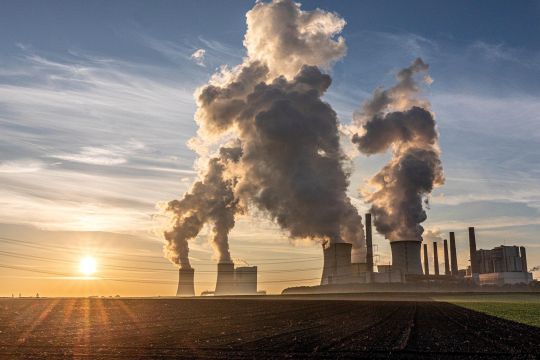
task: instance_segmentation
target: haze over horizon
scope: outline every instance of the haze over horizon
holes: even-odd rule
[[[3,23],[0,80],[0,259],[2,267],[0,296],[22,295],[66,296],[106,295],[141,296],[174,295],[178,272],[163,255],[157,203],[182,197],[196,179],[195,154],[186,144],[197,133],[195,92],[223,65],[232,67],[241,63],[244,56],[245,15],[254,2],[180,4],[161,0],[158,7],[144,2],[7,2],[0,17]],[[302,10],[321,9],[339,14],[347,22],[341,34],[347,45],[346,55],[338,60],[329,72],[333,81],[323,99],[336,111],[340,124],[350,124],[354,114],[379,86],[392,87],[395,74],[420,57],[428,64],[432,84],[423,87],[422,98],[428,99],[437,121],[445,183],[433,191],[424,227],[432,231],[456,231],[460,268],[468,265],[467,226],[476,226],[478,248],[491,248],[500,244],[526,246],[530,267],[540,264],[540,183],[540,83],[540,3],[533,1],[516,4],[495,2],[432,4],[426,0],[405,4],[388,2],[338,3],[317,1],[302,4]],[[259,289],[278,294],[284,287],[319,283],[323,256],[319,245],[310,241],[294,240],[261,214],[240,217],[228,237],[233,262],[259,266]],[[212,230],[206,227],[190,244],[191,265],[196,269],[196,293],[214,288],[216,260],[208,240]],[[389,154],[355,157],[348,195],[362,217],[370,206],[359,197],[359,190],[390,158]],[[389,244],[380,234],[375,234],[376,264],[389,264]],[[97,260],[95,279],[80,275],[79,261],[89,254]],[[347,152],[353,146],[342,144]]]

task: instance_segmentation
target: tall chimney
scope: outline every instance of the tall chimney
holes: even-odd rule
[[[527,262],[526,253],[525,247],[521,246],[520,249],[520,253],[522,266],[523,272],[528,272]]]
[[[448,250],[448,243],[447,239],[444,239],[443,243],[444,253],[444,259],[445,271],[445,275],[449,275],[450,273],[449,255]]]
[[[367,249],[366,254],[366,259],[367,269],[369,273],[373,272],[373,255],[372,234],[371,215],[372,214],[369,213],[365,214],[366,230],[366,245]]]
[[[423,248],[424,250],[424,271],[425,275],[429,275],[429,268],[428,253],[428,249],[427,244],[424,244]]]
[[[179,268],[179,279],[177,291],[176,296],[195,296],[194,287],[194,268]]]
[[[475,231],[474,227],[469,227],[469,238],[470,256],[471,270],[471,274],[478,274],[478,268],[476,252],[476,246]]]
[[[450,237],[450,245],[451,265],[451,272],[452,276],[458,276],[457,252],[456,250],[455,233],[451,232],[449,233]]]
[[[439,274],[439,268],[438,257],[438,253],[437,242],[433,242],[434,262],[434,272],[437,277]]]

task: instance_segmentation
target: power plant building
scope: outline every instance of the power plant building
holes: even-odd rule
[[[522,284],[527,284],[532,281],[532,273],[527,271],[527,267],[526,252],[524,247],[512,246],[499,246],[489,250],[485,250],[481,249],[476,251],[476,258],[478,259],[479,267],[478,269],[479,273],[478,277],[481,285],[489,285]]]
[[[390,242],[392,257],[392,265],[377,265],[377,272],[373,272],[373,258],[371,224],[371,216],[366,214],[366,261],[361,263],[353,263],[351,259],[352,245],[347,243],[323,244],[324,264],[320,285],[371,283],[398,283],[413,282],[425,280],[434,281],[464,281],[471,278],[475,284],[482,285],[526,284],[532,281],[532,274],[527,271],[527,264],[525,248],[514,246],[500,246],[490,250],[476,250],[476,237],[474,227],[469,228],[469,247],[471,263],[469,271],[459,270],[458,266],[455,233],[450,231],[450,241],[444,240],[444,276],[439,271],[438,243],[433,243],[434,274],[430,274],[429,268],[428,245],[424,244],[423,250],[424,260],[423,265],[421,257],[422,242],[418,240],[396,240]]]
[[[218,263],[218,270],[214,295],[257,295],[257,266],[239,267],[235,269],[233,262],[229,263]]]

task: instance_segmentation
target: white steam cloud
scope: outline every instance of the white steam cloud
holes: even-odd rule
[[[337,117],[331,106],[320,99],[331,84],[330,76],[322,72],[320,68],[327,68],[346,53],[346,49],[343,37],[336,37],[346,23],[335,14],[320,10],[302,11],[300,5],[289,0],[276,0],[270,3],[258,3],[247,14],[247,29],[244,44],[247,49],[247,56],[242,63],[231,70],[223,68],[204,86],[196,92],[198,109],[195,117],[199,127],[198,138],[190,143],[197,144],[200,154],[211,153],[211,145],[221,139],[235,139],[235,147],[222,147],[219,155],[211,158],[206,171],[182,200],[169,201],[167,211],[173,220],[171,228],[165,231],[166,249],[169,258],[183,267],[189,267],[188,241],[196,236],[207,222],[214,225],[214,244],[221,262],[231,261],[228,246],[228,234],[234,225],[234,215],[252,209],[266,214],[293,238],[308,238],[322,242],[350,242],[356,250],[364,248],[364,234],[361,218],[346,193],[350,174],[345,170],[348,160],[341,148]]]
[[[356,144],[361,153],[368,155],[385,152],[392,147],[392,159],[371,179],[370,183],[376,190],[372,192],[364,191],[365,200],[371,203],[371,211],[375,218],[374,223],[378,232],[383,233],[388,240],[403,240],[422,239],[423,228],[421,224],[427,217],[424,206],[428,204],[428,197],[434,187],[443,185],[444,179],[435,120],[430,110],[430,103],[418,98],[419,87],[415,77],[418,73],[426,73],[429,67],[419,57],[408,67],[401,70],[397,75],[398,83],[389,89],[377,89],[371,99],[363,104],[362,109],[355,113],[354,126],[358,126],[358,132],[352,138],[352,142]],[[425,82],[432,82],[427,74],[423,77]]]

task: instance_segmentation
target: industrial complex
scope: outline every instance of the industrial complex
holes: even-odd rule
[[[234,263],[230,262],[226,263],[217,263],[217,275],[215,291],[205,291],[204,295],[215,295],[219,296],[224,295],[257,295],[257,266],[247,266],[235,268]],[[195,296],[194,287],[194,268],[185,269],[179,268],[179,282],[176,296]]]
[[[524,246],[498,246],[491,250],[477,249],[476,238],[474,226],[469,228],[469,245],[470,265],[464,269],[458,269],[455,233],[449,232],[449,240],[443,239],[442,249],[437,242],[432,242],[433,273],[430,272],[429,255],[429,247],[420,240],[403,239],[390,242],[392,261],[391,265],[374,265],[374,257],[372,237],[371,214],[366,214],[366,237],[365,262],[352,262],[352,245],[348,243],[323,244],[324,262],[319,290],[336,285],[359,284],[408,284],[413,286],[427,282],[432,286],[451,284],[473,286],[497,286],[523,284],[529,284],[532,280],[532,273],[528,271],[526,253]],[[257,295],[257,266],[235,267],[233,262],[217,264],[217,274],[215,291],[206,291],[204,295]],[[194,296],[194,268],[180,268],[177,296]],[[443,264],[439,263],[440,248],[442,252]]]
[[[433,242],[434,273],[430,273],[428,244],[423,244],[423,265],[421,259],[421,240],[399,240],[390,242],[392,259],[392,265],[379,265],[374,272],[372,242],[371,215],[366,213],[366,263],[351,263],[351,244],[343,243],[337,243],[324,247],[324,264],[321,281],[321,286],[336,284],[380,284],[389,283],[416,284],[429,282],[433,285],[449,283],[473,285],[471,286],[529,284],[532,280],[532,273],[528,272],[527,264],[526,251],[523,246],[499,246],[491,250],[477,249],[475,231],[474,227],[469,227],[469,241],[470,265],[465,269],[458,269],[455,233],[449,232],[450,242],[443,240],[443,254],[444,274],[439,267],[439,247],[437,242]]]

